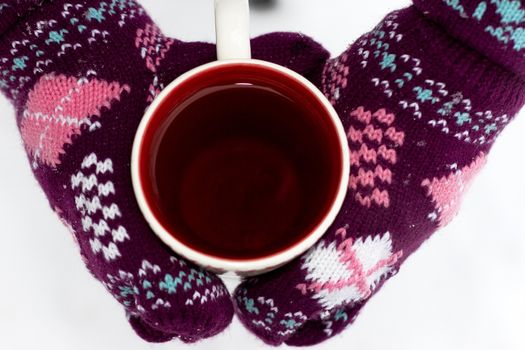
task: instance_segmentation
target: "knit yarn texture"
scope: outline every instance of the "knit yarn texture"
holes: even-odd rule
[[[423,242],[453,219],[459,208],[462,196],[484,164],[495,140],[524,104],[524,8],[519,1],[439,0],[414,0],[414,6],[393,12],[339,56],[331,59],[322,46],[300,34],[276,33],[253,39],[254,57],[284,65],[307,77],[322,90],[337,110],[347,132],[351,161],[351,173],[346,200],[334,224],[310,251],[278,270],[245,281],[235,290],[234,305],[220,279],[173,254],[155,237],[142,217],[133,194],[130,175],[130,155],[135,131],[148,105],[167,84],[186,71],[216,59],[214,45],[202,43],[186,43],[165,36],[134,0],[16,0],[0,2],[0,89],[15,106],[17,121],[31,167],[54,211],[74,235],[87,268],[124,307],[130,323],[139,335],[152,343],[178,338],[188,343],[218,334],[230,323],[234,309],[244,325],[268,344],[312,345],[334,336],[351,324],[363,306]]]
[[[346,200],[335,222],[322,239],[307,253],[286,266],[262,276],[245,280],[235,291],[236,312],[247,327],[268,344],[311,345],[321,342],[339,333],[354,321],[360,310],[391,276],[395,275],[404,261],[430,236],[453,219],[460,206],[461,198],[485,163],[493,142],[524,104],[525,7],[518,1],[438,0],[416,0],[414,6],[391,13],[373,30],[360,38],[339,57],[328,60],[322,73],[320,86],[337,110],[346,130],[351,153],[351,173]]]
[[[87,268],[125,309],[127,317],[137,333],[148,342],[163,342],[176,337],[186,342],[193,342],[217,334],[229,325],[234,314],[230,295],[218,277],[180,258],[164,245],[150,229],[139,210],[132,188],[130,166],[132,144],[138,125],[148,106],[164,87],[184,72],[217,59],[214,45],[203,43],[185,43],[165,36],[136,2],[131,0],[25,1],[0,1],[0,89],[16,108],[16,119],[32,170],[48,199],[51,207],[73,235]],[[278,33],[253,39],[254,57],[287,66],[306,76],[321,68],[328,55],[322,47],[308,38],[297,34]]]

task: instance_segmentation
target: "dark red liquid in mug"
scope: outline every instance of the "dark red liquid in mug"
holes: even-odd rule
[[[222,68],[204,73],[176,89],[158,110],[144,140],[147,152],[141,157],[143,186],[148,189],[147,200],[162,224],[176,239],[198,251],[217,257],[233,259],[250,259],[264,257],[281,251],[299,242],[315,228],[331,208],[340,183],[342,162],[336,131],[321,103],[301,85],[267,68],[254,68],[247,65]]]

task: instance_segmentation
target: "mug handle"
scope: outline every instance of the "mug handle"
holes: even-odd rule
[[[215,0],[216,36],[217,40],[217,56],[218,60],[247,60],[251,59],[250,33],[250,23],[249,0]]]

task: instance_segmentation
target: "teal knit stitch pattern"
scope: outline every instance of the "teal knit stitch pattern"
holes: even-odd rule
[[[377,68],[382,72],[382,76],[374,76],[371,80],[375,86],[382,90],[387,97],[404,96],[398,102],[399,106],[417,120],[421,120],[428,125],[456,138],[466,143],[479,144],[492,143],[499,134],[510,121],[512,117],[505,113],[497,115],[491,110],[486,110],[473,106],[472,100],[461,91],[451,90],[446,83],[424,74],[420,57],[407,54],[395,54],[403,44],[404,35],[398,31],[397,13],[393,13],[375,28],[369,35],[358,42],[358,51],[362,58],[362,67]],[[434,113],[422,113],[424,109]]]

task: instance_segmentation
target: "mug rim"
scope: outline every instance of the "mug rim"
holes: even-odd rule
[[[201,266],[217,270],[244,273],[263,271],[275,268],[292,260],[312,247],[327,231],[334,221],[342,206],[347,193],[350,173],[350,156],[346,133],[337,112],[327,98],[315,85],[299,74],[285,67],[270,62],[253,59],[237,59],[211,62],[197,67],[183,74],[166,86],[150,105],[142,118],[134,138],[131,160],[131,168],[132,184],[136,200],[142,214],[152,230],[166,245],[176,253]],[[341,173],[336,195],[331,203],[330,208],[312,230],[298,241],[282,250],[259,258],[239,259],[232,259],[215,256],[196,250],[173,236],[157,219],[146,198],[142,184],[140,172],[140,159],[144,136],[153,117],[154,113],[170,93],[183,83],[204,72],[209,69],[226,66],[234,66],[237,65],[246,65],[257,66],[272,69],[296,81],[313,93],[326,110],[331,122],[335,128],[341,147]]]

